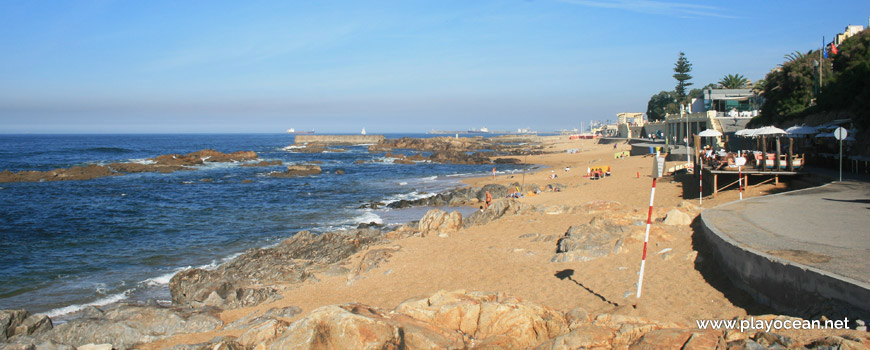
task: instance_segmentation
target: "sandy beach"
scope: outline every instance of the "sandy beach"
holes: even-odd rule
[[[406,300],[425,297],[441,290],[501,292],[563,312],[579,307],[591,314],[622,314],[695,328],[695,321],[701,319],[728,319],[773,313],[730,285],[717,271],[711,258],[693,237],[694,225],[667,225],[662,222],[668,211],[676,208],[695,219],[700,210],[738,199],[737,190],[720,192],[716,198],[704,197],[703,207],[698,207],[696,180],[692,177],[684,184],[667,175],[657,183],[642,299],[636,299],[635,294],[643,242],[644,225],[650,198],[652,157],[646,155],[614,160],[613,152],[630,149],[628,145],[599,145],[596,140],[569,140],[565,137],[548,137],[542,140],[551,153],[528,157],[528,162],[547,166],[528,173],[465,180],[471,186],[481,186],[492,183],[505,185],[516,182],[540,185],[559,184],[565,189],[559,192],[544,192],[518,200],[541,208],[553,208],[524,215],[505,216],[495,221],[448,234],[403,238],[368,250],[389,249],[388,258],[373,269],[354,278],[343,275],[317,274],[316,278],[288,288],[281,300],[252,307],[224,311],[219,315],[225,324],[278,307],[297,306],[302,312],[286,321],[296,321],[322,305],[359,303],[382,309],[392,309]],[[552,262],[556,249],[555,239],[564,235],[571,226],[584,224],[601,215],[625,219],[634,223],[630,238],[619,252],[589,261]],[[213,332],[177,336],[146,346],[152,349],[205,342],[217,336],[238,336],[245,330],[218,330]],[[611,165],[612,175],[598,181],[586,177],[586,167],[596,165]],[[745,198],[786,189],[786,184],[751,187],[744,194]],[[800,331],[783,334],[803,339],[832,334],[818,331]],[[352,269],[360,263],[365,252],[353,256],[342,265]],[[684,191],[691,191],[690,200],[684,200]],[[585,208],[581,210],[562,210],[558,208]],[[567,149],[579,149],[571,155]]]

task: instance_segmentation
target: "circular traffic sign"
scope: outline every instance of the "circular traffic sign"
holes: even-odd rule
[[[834,137],[838,140],[844,140],[848,135],[848,130],[842,127],[838,127],[834,132]]]

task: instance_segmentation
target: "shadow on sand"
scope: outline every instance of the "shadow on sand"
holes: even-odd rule
[[[575,271],[572,269],[566,269],[557,272],[554,276],[562,280],[568,279],[603,301],[615,307],[620,306],[616,303],[608,300],[603,296],[587,287],[581,283],[573,279],[572,277]]]

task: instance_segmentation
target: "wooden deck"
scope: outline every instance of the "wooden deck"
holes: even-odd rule
[[[791,176],[804,174],[802,172],[794,171],[783,171],[767,170],[763,171],[754,167],[742,168],[738,173],[738,169],[716,170],[708,166],[703,166],[701,171],[703,171],[702,179],[704,188],[707,189],[712,188],[714,198],[720,191],[739,184],[740,177],[744,178],[742,183],[745,189],[773,181],[775,185],[778,184],[780,176]],[[726,176],[728,180],[734,180],[719,187],[719,175]],[[762,180],[749,185],[750,176],[763,178]]]

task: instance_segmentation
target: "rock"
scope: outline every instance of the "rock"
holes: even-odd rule
[[[692,222],[692,218],[688,215],[679,210],[675,209],[671,209],[667,214],[663,224],[674,226],[690,225]]]
[[[201,310],[160,308],[122,305],[104,312],[104,316],[98,319],[88,318],[79,318],[57,326],[52,330],[41,337],[61,344],[66,344],[78,347],[88,344],[112,344],[115,349],[129,349],[138,344],[164,339],[180,333],[194,333],[210,331],[223,324],[218,317],[210,312]]]
[[[806,348],[811,349],[833,349],[852,350],[865,349],[867,348],[861,342],[849,339],[839,336],[829,336],[816,340],[811,343],[806,345]]]
[[[279,285],[296,283],[300,283],[312,277],[312,270],[320,269],[343,260],[370,245],[387,241],[379,230],[369,229],[352,230],[331,232],[316,235],[308,231],[302,231],[271,248],[263,249],[252,249],[213,270],[191,269],[180,272],[173,276],[169,285],[172,296],[173,304],[181,306],[202,306],[208,301],[211,305],[223,308],[237,308],[257,305],[266,301],[275,300],[280,297]]]
[[[493,161],[493,163],[498,164],[522,164],[521,160],[517,158],[498,158]]]
[[[31,171],[11,172],[7,170],[0,173],[0,183],[7,182],[29,182],[52,181],[83,180],[87,180],[109,176],[117,176],[124,175],[114,171],[108,167],[93,164],[82,167],[76,166],[66,169],[56,169],[48,171]]]
[[[238,338],[238,343],[248,348],[252,348],[259,345],[268,343],[276,339],[279,335],[283,334],[290,325],[289,323],[276,319],[271,319],[248,329]]]
[[[53,328],[52,322],[48,316],[39,314],[29,316],[17,326],[14,329],[14,335],[22,335],[35,336],[47,332]]]
[[[563,237],[557,241],[556,255],[551,259],[552,262],[587,261],[599,258],[607,255],[614,251],[619,252],[622,245],[622,239],[628,236],[630,229],[625,226],[610,225],[603,221],[594,219],[589,224],[575,225],[570,227]]]
[[[534,206],[514,199],[496,199],[488,208],[482,212],[476,212],[469,216],[467,220],[465,220],[464,227],[469,227],[473,225],[482,225],[500,218],[507,215],[517,215],[531,213],[536,210]]]
[[[112,350],[113,348],[112,344],[96,344],[90,343],[77,347],[76,350]]]
[[[757,332],[751,339],[766,348],[775,345],[773,344],[778,344],[786,348],[792,348],[795,343],[791,338],[768,332]]]
[[[568,332],[567,322],[562,314],[551,309],[534,304],[500,293],[486,293],[457,291],[453,292],[440,291],[425,299],[405,302],[396,307],[397,312],[440,328],[460,332],[480,341],[478,347],[487,348],[482,344],[488,344],[498,348],[525,348],[538,345],[552,338]]]
[[[727,350],[765,350],[765,347],[750,339],[739,339],[741,340],[732,341],[727,343]]]
[[[671,328],[651,331],[645,334],[636,342],[631,345],[629,349],[633,350],[660,349],[686,349],[703,350],[710,349],[725,348],[724,340],[720,347],[721,332],[680,329],[676,329]]]
[[[430,209],[418,223],[418,227],[423,236],[430,233],[449,233],[456,232],[462,228],[463,221],[460,213],[456,211],[449,213],[439,209]]]
[[[16,328],[20,326],[30,315],[28,311],[24,310],[0,310],[0,341],[5,341],[14,335]]]
[[[345,171],[341,169],[337,169],[334,173],[337,175],[343,175],[347,173]]]
[[[348,281],[353,281],[359,278],[360,275],[373,269],[382,263],[387,261],[391,258],[393,254],[399,251],[401,247],[395,246],[396,247],[389,248],[373,249],[365,253],[356,269],[348,276]]]
[[[280,349],[398,349],[402,343],[402,335],[399,328],[386,320],[380,311],[356,304],[347,304],[340,306],[333,305],[321,307],[312,311],[308,316],[296,322],[280,337],[267,346],[267,348]]]
[[[591,325],[582,325],[572,330],[567,334],[559,336],[537,347],[538,350],[560,350],[579,349],[602,350],[615,348],[611,345],[615,331],[609,328]]]
[[[249,161],[258,159],[257,153],[252,151],[241,151],[230,153],[224,153],[210,149],[206,149],[199,151],[190,153],[184,156],[187,157],[199,157],[202,161],[213,162],[236,162]]]
[[[287,167],[286,172],[275,173],[271,173],[270,176],[283,177],[294,177],[316,175],[321,174],[322,170],[319,166],[315,165],[291,165]]]

